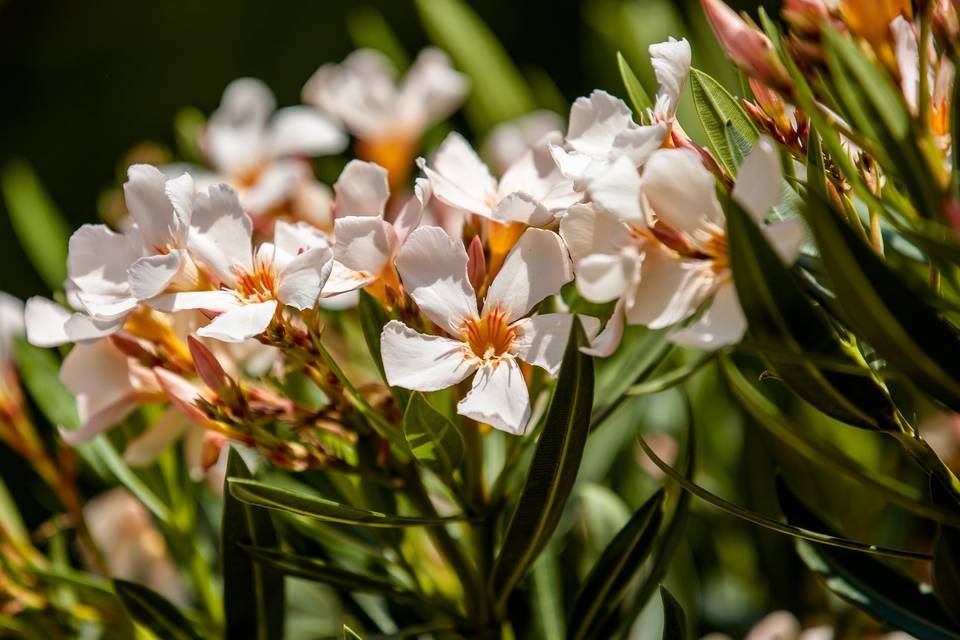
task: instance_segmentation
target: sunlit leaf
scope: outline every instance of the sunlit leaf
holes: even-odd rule
[[[33,346],[24,339],[19,338],[14,341],[14,354],[20,378],[36,405],[52,425],[70,430],[78,429],[80,425],[74,397],[59,380],[60,362],[52,351]]]
[[[698,116],[708,139],[710,147],[719,162],[731,175],[735,175],[738,167],[735,157],[729,146],[725,129],[728,123],[752,145],[757,137],[757,130],[738,101],[721,85],[710,76],[697,69],[690,69],[690,83]]]
[[[653,105],[642,85],[637,77],[622,54],[618,51],[617,56],[617,62],[621,77],[634,111],[636,121],[646,114],[648,109],[652,109]]]
[[[403,431],[414,457],[432,471],[441,477],[450,479],[460,464],[464,451],[463,438],[455,425],[429,403],[422,393],[412,393],[403,418]]]

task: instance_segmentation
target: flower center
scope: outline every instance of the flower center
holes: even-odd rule
[[[247,302],[258,303],[276,299],[277,284],[275,274],[271,264],[257,264],[253,272],[243,272],[238,275],[235,290],[239,296]]]
[[[478,319],[470,319],[466,321],[464,327],[465,339],[473,355],[483,360],[489,360],[496,359],[508,353],[515,337],[515,330],[509,326],[506,316],[498,307]]]

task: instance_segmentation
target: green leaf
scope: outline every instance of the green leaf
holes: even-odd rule
[[[613,355],[596,363],[596,380],[594,400],[594,412],[591,429],[596,429],[628,398],[627,391],[633,385],[641,384],[674,352],[676,347],[669,339],[669,332],[665,330],[650,331],[642,327],[626,327],[620,347]]]
[[[569,619],[570,632],[568,637],[578,640],[588,637],[602,612],[618,606],[631,579],[651,552],[662,519],[665,491],[660,489],[640,507],[604,550],[586,578],[570,612]]]
[[[167,524],[171,522],[170,508],[156,494],[123,460],[105,434],[102,434],[90,442],[78,446],[93,455],[114,477],[121,484],[133,494],[160,521]]]
[[[932,593],[900,572],[870,556],[838,548],[812,544],[798,539],[795,543],[802,560],[824,583],[832,592],[875,617],[915,636],[921,640],[960,638],[960,629],[951,620]],[[826,525],[799,501],[780,479],[777,484],[781,507],[789,520],[803,526],[826,530]]]
[[[543,430],[535,449],[526,480],[491,573],[490,592],[496,596],[496,609],[503,611],[510,593],[524,575],[555,529],[564,506],[574,485],[589,429],[594,389],[593,363],[591,358],[581,353],[578,348],[584,343],[580,322],[574,321],[560,370],[547,412]]]
[[[361,636],[356,632],[348,626],[345,623],[342,628],[342,634],[343,640],[363,640]]]
[[[670,592],[665,588],[661,586],[660,591],[664,612],[664,624],[662,636],[663,640],[685,640],[687,636],[686,629],[686,616],[680,604]]]
[[[801,359],[779,358],[772,353],[766,356],[781,379],[803,398],[828,415],[854,426],[884,430],[898,430],[897,412],[885,389],[872,375],[861,355],[854,347],[841,341],[822,310],[813,306],[802,287],[746,211],[730,198],[727,209],[727,231],[730,259],[739,300],[749,323],[749,333],[762,351],[765,345],[796,355]],[[803,359],[807,354],[833,359],[862,369],[863,376],[821,367],[812,359]]]
[[[542,638],[561,638],[566,636],[565,621],[565,613],[562,588],[562,578],[559,568],[559,564],[555,543],[549,543],[543,550],[533,566],[532,573],[532,624],[538,633],[533,637]]]
[[[381,52],[394,64],[398,71],[403,72],[410,64],[409,58],[401,42],[382,14],[371,6],[360,6],[349,14],[347,22],[347,29],[355,47],[373,49]]]
[[[403,418],[403,431],[413,455],[425,466],[442,478],[451,479],[463,458],[464,448],[463,438],[455,425],[431,405],[422,393],[412,393]]]
[[[360,290],[358,309],[362,331],[369,352],[383,381],[387,382],[381,354],[381,335],[383,328],[390,319],[383,307],[378,300],[364,290]],[[410,394],[407,390],[391,386],[390,391],[397,405],[402,409],[408,406]]]
[[[133,622],[123,603],[111,588],[109,583],[101,578],[72,569],[51,567],[47,568],[31,567],[29,572],[38,578],[40,583],[49,587],[66,587],[75,592],[80,600],[95,610],[103,626],[111,631],[109,638],[119,640],[134,640],[137,636]]]
[[[14,356],[20,377],[34,402],[51,425],[75,431],[80,425],[74,397],[59,380],[60,362],[52,351],[33,346],[23,338],[16,338],[14,342]]]
[[[523,77],[511,61],[507,53],[489,28],[463,0],[417,0],[416,7],[426,30],[432,41],[449,53],[458,67],[470,77],[472,85],[467,105],[467,115],[473,128],[482,134],[498,123],[514,119],[533,110],[536,105]]]
[[[808,220],[818,243],[822,263],[834,290],[837,304],[843,312],[846,322],[895,368],[902,372],[924,391],[955,410],[960,410],[960,343],[956,330],[925,303],[922,297],[865,244],[820,195],[811,192],[807,210]]]
[[[0,172],[0,185],[12,225],[21,246],[37,272],[52,291],[61,291],[66,278],[67,250],[70,227],[29,165],[23,160],[14,160],[7,163]]]
[[[711,149],[722,166],[732,175],[736,175],[738,164],[727,140],[726,128],[728,124],[740,135],[752,145],[756,140],[758,134],[755,127],[740,104],[722,85],[705,73],[695,68],[690,73],[691,87],[697,112]]]
[[[325,521],[375,527],[438,526],[463,520],[461,516],[438,518],[409,517],[375,512],[341,504],[321,497],[311,496],[264,484],[253,480],[238,478],[228,478],[228,487],[231,495],[238,500],[249,505],[320,519]]]
[[[159,638],[174,640],[195,640],[202,637],[196,630],[191,622],[180,612],[178,608],[158,593],[140,584],[119,579],[113,579],[113,585],[116,593],[134,620],[148,629]]]
[[[677,367],[666,373],[653,378],[630,386],[625,394],[633,396],[659,393],[683,383],[713,361],[717,353],[707,352],[688,363]]]
[[[307,558],[274,549],[255,547],[244,547],[247,552],[259,563],[285,575],[326,584],[339,591],[370,593],[409,603],[423,603],[422,596],[401,588],[388,579],[357,573],[333,566],[324,561],[312,558]]]
[[[268,511],[252,508],[232,494],[233,482],[250,479],[250,473],[239,454],[232,447],[228,453],[221,532],[221,561],[224,589],[225,638],[249,638],[257,640],[270,640],[283,637],[285,604],[283,574],[273,568],[257,562],[243,548],[247,545],[269,548],[278,546],[278,538]]]
[[[621,77],[632,105],[637,121],[646,114],[648,109],[653,109],[653,104],[647,95],[642,85],[622,54],[618,50],[617,55],[617,62]]]

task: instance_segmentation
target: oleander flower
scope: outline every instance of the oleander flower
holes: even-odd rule
[[[253,223],[242,208],[235,192],[226,185],[219,185],[197,195],[190,233],[189,250],[204,275],[217,289],[171,293],[154,299],[150,304],[161,311],[172,312],[188,309],[202,309],[218,313],[211,323],[197,331],[199,335],[229,342],[239,342],[260,334],[269,326],[279,307],[285,305],[302,310],[312,308],[316,303],[332,267],[333,252],[325,235],[306,223],[277,222],[273,242],[262,242],[254,255],[252,245]]]
[[[677,40],[671,37],[666,41],[649,45],[648,51],[659,87],[652,112],[653,122],[665,122],[672,126],[675,120],[680,98],[690,69],[692,56],[690,45],[686,39]]]
[[[395,262],[406,290],[426,316],[446,335],[424,335],[393,319],[381,331],[381,351],[387,379],[390,385],[421,391],[435,391],[455,385],[475,373],[470,391],[456,406],[460,414],[515,435],[524,434],[531,414],[531,404],[520,361],[541,367],[552,375],[558,372],[574,315],[561,312],[530,316],[531,309],[573,278],[570,262],[560,237],[549,230],[528,228],[505,259],[501,269],[489,287],[480,309],[467,273],[468,255],[462,244],[437,227],[423,227],[411,233]],[[583,319],[588,336],[595,334],[595,319]]]
[[[277,109],[274,94],[261,80],[240,77],[225,88],[219,108],[211,115],[202,135],[201,146],[211,166],[219,174],[208,179],[206,183],[227,182],[236,189],[246,210],[255,215],[266,213],[299,196],[302,191],[312,189],[315,182],[310,165],[303,158],[340,153],[347,147],[348,137],[332,119],[314,108],[300,105]]]
[[[914,24],[900,14],[890,24],[890,30],[893,35],[895,57],[900,76],[900,83],[902,92],[909,108],[914,115],[920,115],[928,119],[934,134],[941,138],[943,149],[949,148],[950,122],[950,102],[957,69],[947,55],[943,55],[928,66],[928,85],[930,91],[927,114],[919,114],[920,70],[919,45]]]
[[[304,86],[302,96],[305,103],[314,105],[342,121],[358,140],[357,153],[363,159],[375,162],[389,171],[392,187],[399,188],[407,179],[410,163],[417,151],[422,135],[429,127],[450,115],[461,103],[470,86],[467,78],[452,68],[446,54],[436,48],[427,48],[420,53],[402,80],[397,83],[395,66],[382,54],[368,48],[352,52],[341,64],[328,64],[319,68]]]

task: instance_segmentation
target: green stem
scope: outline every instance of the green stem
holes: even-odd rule
[[[929,70],[929,57],[928,53],[933,15],[934,2],[927,2],[921,16],[919,45],[919,79],[918,112],[919,124],[922,135],[926,135],[929,131],[930,123],[929,105],[930,101]]]

